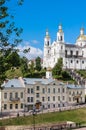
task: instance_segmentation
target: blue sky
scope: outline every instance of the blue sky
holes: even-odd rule
[[[43,51],[44,39],[46,29],[48,29],[52,41],[56,39],[56,34],[58,30],[58,26],[60,22],[61,23],[63,27],[65,37],[65,41],[71,43],[75,43],[76,39],[79,35],[80,31],[80,29],[83,25],[86,31],[86,0],[24,0],[24,5],[19,8],[16,7],[15,10],[15,19],[17,26],[19,26],[23,28],[22,39],[23,37],[24,42],[22,43],[23,47],[28,45],[35,49],[36,52],[38,48],[41,51]],[[14,6],[14,4],[10,7]]]

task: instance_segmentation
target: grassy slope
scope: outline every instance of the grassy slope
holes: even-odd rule
[[[86,124],[86,108],[82,108],[82,109],[73,110],[71,111],[57,112],[50,113],[44,114],[40,114],[35,116],[35,120],[36,124],[44,124],[60,122],[65,121],[73,121],[79,123],[79,122],[83,124]],[[33,123],[33,119],[32,114],[31,116],[25,117],[19,117],[12,119],[13,118],[3,120],[0,120],[0,126],[13,125],[32,125]]]
[[[86,78],[86,70],[77,70],[76,72],[80,74],[82,77]]]
[[[8,70],[6,73],[7,78],[10,79],[11,79],[17,76],[18,77],[22,77],[23,75],[19,67],[18,69]]]

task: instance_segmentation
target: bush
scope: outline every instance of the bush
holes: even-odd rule
[[[71,76],[69,75],[67,71],[62,71],[62,73],[61,73],[64,80],[71,80]]]

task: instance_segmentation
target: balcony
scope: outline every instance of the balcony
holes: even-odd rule
[[[81,94],[75,94],[74,97],[74,99],[80,98],[81,96]]]
[[[14,98],[10,98],[9,100],[13,102],[20,101],[20,98],[18,97]]]

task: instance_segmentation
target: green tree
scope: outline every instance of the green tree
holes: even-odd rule
[[[7,57],[9,57],[11,53],[15,50],[15,47],[23,40],[20,37],[21,34],[23,30],[22,28],[19,28],[15,26],[14,17],[12,13],[15,8],[14,6],[14,9],[12,11],[8,8],[10,7],[9,5],[12,0],[0,0],[0,84],[2,83],[5,77],[5,72],[8,68],[8,66],[9,66],[7,61]],[[16,2],[18,6],[21,5],[22,5],[23,1],[24,0],[15,0],[14,3]]]
[[[58,61],[54,67],[52,71],[53,75],[59,75],[60,76],[62,72],[63,64],[63,59],[61,58],[59,58]]]
[[[36,67],[35,67],[37,71],[40,71],[42,67],[41,66],[41,58],[39,57],[37,57],[35,61],[36,63]]]
[[[20,57],[16,51],[13,52],[8,55],[8,56],[6,60],[8,64],[12,67],[19,67],[20,65]]]
[[[29,71],[31,74],[32,76],[35,71],[35,69],[34,62],[32,60],[30,65],[29,63]]]
[[[28,61],[26,57],[22,57],[24,58],[21,58],[21,70],[23,74],[23,77],[28,71]]]

